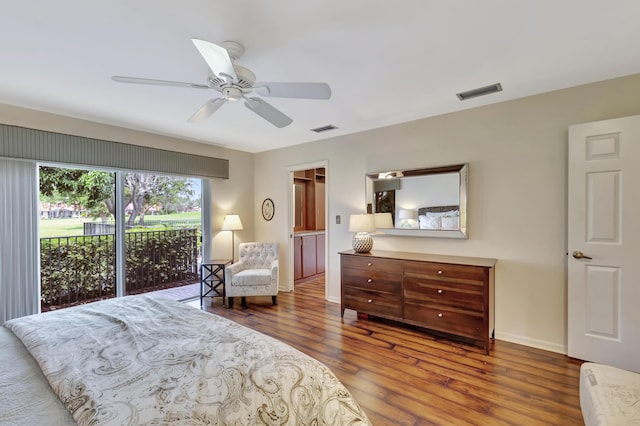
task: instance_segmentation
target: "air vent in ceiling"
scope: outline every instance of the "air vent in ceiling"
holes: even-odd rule
[[[321,127],[310,129],[313,131],[317,133],[320,133],[332,130],[337,129],[337,127],[333,125],[327,125]]]
[[[465,100],[494,93],[502,91],[502,87],[500,83],[496,83],[491,85],[478,88],[459,93],[458,92],[457,97],[461,100]]]

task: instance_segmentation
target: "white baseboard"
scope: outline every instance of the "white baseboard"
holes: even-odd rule
[[[537,348],[567,355],[567,350],[566,345],[562,345],[555,343],[542,340],[534,339],[522,336],[509,333],[495,331],[495,338],[499,340],[503,340],[509,342]]]
[[[566,345],[562,345],[547,341],[535,339],[509,333],[495,331],[495,337],[496,339],[531,347],[567,355],[567,350]],[[337,298],[331,298],[325,299],[330,302],[340,304],[340,300]]]

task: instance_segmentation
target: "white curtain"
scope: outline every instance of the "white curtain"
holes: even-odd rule
[[[7,320],[39,312],[39,283],[38,196],[38,168],[35,162],[9,160],[0,158],[0,325]]]

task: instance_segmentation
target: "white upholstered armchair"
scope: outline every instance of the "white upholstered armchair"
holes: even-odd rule
[[[272,296],[272,301],[275,306],[277,301],[279,278],[279,243],[252,242],[239,244],[239,261],[225,268],[225,291],[228,298],[229,307],[233,306],[233,297],[242,297],[242,306],[246,306],[246,296]]]

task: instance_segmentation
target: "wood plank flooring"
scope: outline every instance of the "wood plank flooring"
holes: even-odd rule
[[[324,300],[324,284],[322,280],[313,280],[296,286],[294,293],[279,293],[277,306],[272,306],[270,297],[248,297],[248,308],[242,308],[237,300],[233,309],[223,308],[221,298],[205,299],[205,310],[226,317],[281,340],[326,364],[347,387],[366,412],[374,425],[584,425],[579,405],[579,369],[581,362],[564,355],[497,340],[492,345],[491,355],[487,356],[482,349],[435,338],[423,332],[372,320],[359,319],[354,311],[347,310],[342,320],[339,305]]]

